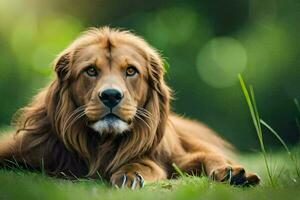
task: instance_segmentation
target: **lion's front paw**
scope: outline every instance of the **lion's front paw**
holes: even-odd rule
[[[245,169],[243,167],[239,166],[223,166],[225,167],[221,167],[214,170],[212,172],[210,175],[210,177],[214,180],[222,182],[228,181],[230,184],[237,185],[244,185],[246,186],[255,185],[259,184],[260,180],[259,176],[257,174],[251,173],[246,173]]]
[[[112,185],[118,188],[124,188],[124,187],[132,189],[143,188],[144,186],[144,180],[142,176],[142,175],[137,172],[126,172],[124,173],[120,172],[116,172],[118,173],[114,173],[111,178],[110,181]]]

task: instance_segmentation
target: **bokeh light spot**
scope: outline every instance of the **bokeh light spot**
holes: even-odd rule
[[[237,74],[241,73],[245,70],[247,63],[247,54],[245,49],[240,42],[235,39],[227,37],[218,37],[220,38],[215,38],[209,41],[198,54],[197,59],[197,66],[199,74],[203,81],[213,87],[222,88],[231,86],[237,82]]]
[[[164,9],[154,15],[150,15],[148,19],[145,23],[146,23],[146,32],[147,38],[150,38],[152,43],[156,46],[163,49],[168,47],[169,45],[176,46],[184,43],[191,37],[199,23],[198,21],[197,14],[192,8],[188,7],[171,7],[173,8]]]

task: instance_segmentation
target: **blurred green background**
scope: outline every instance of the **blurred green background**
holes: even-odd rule
[[[291,144],[297,144],[300,134],[295,121],[298,114],[293,100],[300,97],[300,41],[299,37],[300,29],[300,0],[190,0],[182,1],[178,0],[168,1],[154,0],[150,1],[134,0],[108,0],[87,1],[71,0],[53,0],[49,1],[31,0],[0,0],[0,128],[7,127],[10,123],[11,117],[14,112],[30,101],[31,97],[53,77],[51,63],[57,54],[62,50],[82,31],[91,26],[97,27],[106,25],[128,29],[144,37],[148,42],[161,51],[170,64],[166,79],[169,84],[175,91],[175,100],[172,104],[173,109],[177,112],[189,117],[200,119],[242,150],[255,151],[258,146],[257,138],[237,77],[237,73],[242,73],[246,81],[254,86],[257,102],[262,118],[281,134],[284,140]],[[279,144],[266,130],[265,138],[268,146],[274,149],[279,148]]]

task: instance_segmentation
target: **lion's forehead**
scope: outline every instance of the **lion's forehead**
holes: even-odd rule
[[[133,65],[138,68],[142,68],[147,66],[147,62],[143,55],[136,49],[134,47],[127,44],[120,44],[108,49],[96,44],[93,44],[80,49],[76,53],[74,57],[74,65],[80,67],[84,67],[93,64],[97,66],[106,67],[104,66],[110,67],[116,65],[116,66],[125,67],[128,65]]]

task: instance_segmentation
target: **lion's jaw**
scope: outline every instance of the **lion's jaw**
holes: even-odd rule
[[[98,121],[91,124],[91,127],[92,129],[100,134],[107,133],[121,134],[130,130],[130,125],[119,118],[115,115],[111,114],[108,114],[103,118]]]

